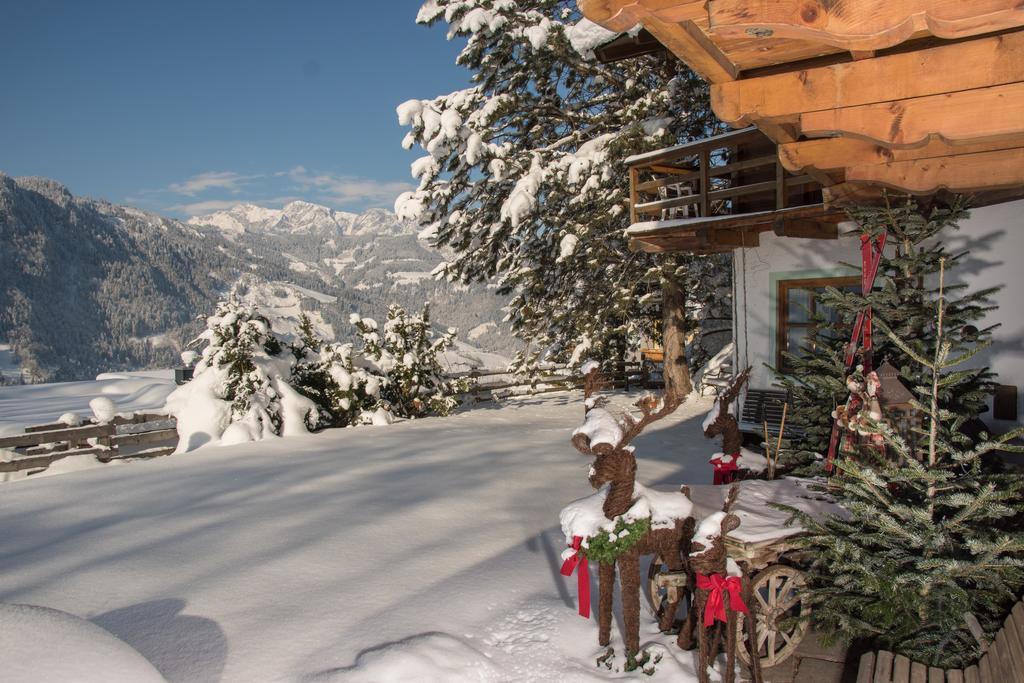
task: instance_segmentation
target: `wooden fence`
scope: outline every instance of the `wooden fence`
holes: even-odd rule
[[[465,391],[454,394],[465,402],[479,402],[521,395],[530,395],[581,388],[584,381],[581,376],[573,374],[569,366],[553,366],[521,374],[500,370],[469,371],[449,374],[450,379],[471,379],[471,386]],[[615,371],[605,374],[612,387],[628,391],[641,388],[649,388],[660,385],[660,381],[652,380],[640,363],[626,363],[619,366]]]
[[[26,427],[24,434],[0,438],[0,449],[14,450],[15,456],[9,460],[0,460],[0,473],[28,470],[32,473],[46,469],[52,463],[68,457],[93,454],[101,463],[119,459],[151,458],[170,454],[175,450],[178,437],[174,418],[164,414],[138,413],[127,416],[118,416],[109,422],[69,426],[60,422]]]
[[[993,642],[983,645],[984,653],[978,663],[963,669],[946,670],[911,661],[906,657],[886,651],[864,653],[860,659],[857,683],[1008,683],[1024,681],[1024,601],[1019,601],[1013,608]]]
[[[165,414],[139,413],[128,416],[118,416],[109,422],[102,423],[94,422],[78,426],[55,423],[26,427],[23,434],[0,438],[0,450],[14,451],[14,457],[0,460],[0,474],[24,471],[34,474],[44,470],[56,461],[75,456],[92,455],[103,464],[118,459],[152,458],[170,454],[176,449],[178,436],[174,418]],[[470,379],[470,388],[455,395],[464,403],[470,404],[516,396],[570,390],[580,386],[583,380],[566,366],[555,366],[520,374],[497,370],[473,371],[449,374],[450,379]],[[628,390],[650,385],[649,379],[638,363],[619,365],[619,369],[607,375],[613,387]]]

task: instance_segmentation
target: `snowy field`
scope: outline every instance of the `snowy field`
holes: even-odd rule
[[[446,681],[598,680],[644,676],[595,670],[596,624],[576,615],[576,579],[559,576],[563,540],[557,513],[569,501],[592,493],[586,479],[590,461],[573,450],[567,437],[583,416],[580,394],[553,394],[467,410],[452,417],[325,432],[291,439],[203,449],[194,453],[7,484],[0,489],[3,550],[0,561],[0,602],[36,604],[73,613],[109,630],[145,655],[169,681],[423,680]],[[710,399],[692,399],[673,416],[653,426],[636,442],[642,483],[665,488],[710,482],[708,456],[715,446],[699,433]],[[642,641],[666,645],[656,676],[669,680],[691,680],[693,653],[679,651],[645,616]],[[596,571],[591,574],[596,613]]]

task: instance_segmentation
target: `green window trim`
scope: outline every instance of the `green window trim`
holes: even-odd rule
[[[779,355],[780,316],[779,305],[780,283],[796,280],[818,280],[859,277],[860,273],[858,269],[840,265],[834,268],[824,269],[811,269],[769,272],[769,322],[767,362],[773,366],[777,366]]]

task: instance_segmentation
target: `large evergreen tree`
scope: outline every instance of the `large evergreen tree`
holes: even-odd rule
[[[857,314],[870,304],[874,319],[891,329],[902,345],[875,328],[873,356],[876,366],[886,359],[899,370],[901,381],[910,388],[928,384],[930,371],[915,360],[915,356],[933,358],[937,348],[935,311],[940,261],[946,263],[946,269],[954,273],[968,252],[950,254],[944,241],[969,214],[961,204],[924,210],[911,200],[892,205],[852,208],[848,214],[858,224],[857,233],[873,237],[885,229],[888,233],[887,245],[873,291],[864,297],[860,292],[840,291],[830,287],[820,298],[811,342],[797,353],[785,354],[789,368],[778,377],[789,393],[791,422],[802,434],[791,441],[781,457],[785,466],[804,472],[820,470],[821,457],[828,449],[833,410],[846,401],[848,394],[844,354]],[[982,318],[994,306],[990,299],[995,289],[972,291],[963,283],[946,286],[942,336],[956,354],[990,339],[994,326],[980,327]],[[992,388],[992,374],[983,365],[959,371],[954,381],[940,387],[939,407],[965,418],[965,431],[974,432],[972,423],[982,412]],[[831,310],[832,320],[820,313]]]
[[[420,146],[427,154],[411,165],[420,187],[400,197],[395,208],[401,216],[419,220],[450,257],[442,271],[449,279],[464,281],[497,279],[502,293],[512,295],[508,316],[516,333],[533,345],[518,361],[523,365],[540,359],[571,360],[618,355],[629,341],[658,334],[657,308],[647,305],[640,295],[660,282],[669,282],[703,325],[724,312],[712,300],[728,295],[729,286],[689,287],[690,282],[709,283],[708,273],[727,273],[719,256],[658,258],[628,250],[622,230],[628,226],[629,180],[623,161],[627,155],[706,136],[717,131],[703,81],[667,52],[602,65],[594,58],[594,47],[614,35],[580,17],[574,0],[427,0],[416,18],[422,23],[448,22],[449,36],[467,39],[457,61],[472,71],[472,87],[432,99],[407,101],[398,108],[400,122],[410,127],[404,147]]]

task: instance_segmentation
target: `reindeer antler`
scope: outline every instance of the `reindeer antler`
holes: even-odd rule
[[[581,454],[594,456],[625,448],[650,424],[669,415],[685,401],[686,397],[677,398],[662,394],[660,399],[650,394],[643,396],[634,404],[641,412],[639,419],[630,413],[617,418],[603,408],[603,398],[595,394],[606,386],[605,379],[595,367],[587,371],[584,391],[587,408],[585,424],[573,434],[572,441],[574,446]],[[616,439],[606,439],[592,444],[592,435],[597,431],[603,432],[602,437],[608,437],[613,430],[608,422],[615,422]],[[596,408],[602,408],[601,413],[593,413]]]
[[[685,401],[686,397],[679,398],[663,393],[660,400],[653,395],[647,394],[639,399],[634,405],[641,410],[641,417],[638,421],[632,414],[624,415],[622,420],[623,436],[619,443],[618,448],[625,447],[635,438],[650,424],[665,417],[673,412]]]
[[[604,390],[607,386],[607,381],[596,365],[593,365],[584,376],[584,398],[588,399]]]
[[[735,377],[719,396],[718,400],[719,406],[719,417],[729,414],[728,408],[730,404],[738,398],[743,386],[747,381],[751,370],[751,366],[750,365]]]
[[[729,514],[737,499],[739,492],[739,486],[734,483],[730,487],[723,505],[722,511]]]

